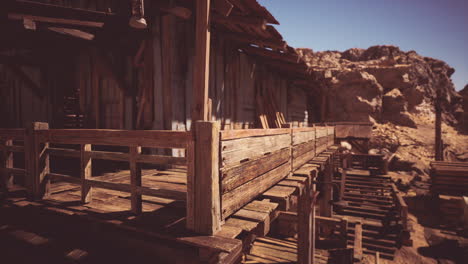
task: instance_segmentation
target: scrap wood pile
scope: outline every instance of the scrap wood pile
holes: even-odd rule
[[[468,163],[460,162],[451,162],[435,161],[431,163],[431,174],[432,184],[431,188],[432,192],[436,194],[457,195],[468,195]]]
[[[263,90],[263,94],[257,89],[256,99],[258,107],[258,115],[261,126],[261,128],[265,129],[272,128],[279,128],[283,127],[286,122],[284,115],[280,110],[276,103],[277,102],[273,92],[267,87]]]

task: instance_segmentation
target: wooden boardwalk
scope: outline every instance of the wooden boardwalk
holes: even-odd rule
[[[85,263],[108,262],[116,258],[115,263],[128,263],[133,262],[144,263],[148,259],[154,260],[156,256],[161,263],[197,263],[204,262],[203,257],[214,261],[211,263],[232,263],[241,257],[242,241],[227,237],[198,235],[186,229],[186,204],[184,200],[171,199],[163,197],[142,196],[143,211],[138,216],[131,212],[130,193],[106,189],[94,188],[91,203],[81,204],[81,186],[66,182],[51,183],[51,196],[39,201],[28,201],[22,189],[15,187],[0,207],[0,233],[5,234],[0,241],[14,248],[27,248],[27,252],[31,252],[31,256],[22,256],[19,252],[12,250],[8,257],[13,259],[17,258],[25,260],[13,263],[30,263],[26,261],[32,256],[50,263],[68,263],[76,258]],[[171,191],[171,195],[178,191],[182,196],[186,195],[186,171],[182,168],[161,171],[142,170],[142,186],[154,189]],[[93,177],[92,180],[124,184],[130,181],[129,171],[125,171]],[[30,243],[40,243],[37,250],[30,248]],[[131,258],[135,251],[139,257]],[[200,256],[202,250],[206,256]]]

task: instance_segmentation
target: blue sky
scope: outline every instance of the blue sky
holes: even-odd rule
[[[468,0],[259,0],[277,19],[281,25],[277,27],[287,42],[294,47],[305,47],[313,49],[314,51],[335,50],[343,51],[352,47],[366,48],[370,46],[387,44],[399,46],[404,51],[414,50],[421,55],[443,60],[456,70],[452,78],[457,90],[462,89],[468,82]]]

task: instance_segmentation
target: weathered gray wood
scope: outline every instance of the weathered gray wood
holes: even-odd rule
[[[315,129],[316,128],[309,128],[314,130],[312,130],[300,132],[295,132],[293,129],[293,145],[297,145],[303,143],[311,141],[314,141],[316,136]]]
[[[192,107],[193,105],[192,122],[199,120],[208,120],[208,107],[209,73],[210,51],[210,43],[211,39],[210,32],[210,10],[211,0],[198,0],[195,5],[195,55],[194,62],[193,87],[193,100]]]
[[[251,180],[262,174],[267,172],[272,169],[288,161],[289,159],[289,149],[284,149],[275,152],[271,154],[243,163],[233,167],[221,169],[221,174],[222,180],[221,184],[222,188],[222,194],[226,193]]]
[[[298,205],[298,215],[297,213],[298,221],[298,264],[309,264],[314,263],[313,258],[313,250],[314,230],[315,226],[313,224],[313,201],[312,197],[313,193],[311,189],[309,184],[306,184],[305,192],[299,196]]]
[[[6,140],[23,140],[25,137],[25,129],[0,129],[0,138]]]
[[[142,195],[137,193],[137,188],[142,186],[141,169],[140,164],[137,163],[137,156],[141,154],[141,147],[130,147],[130,174],[131,196],[131,211],[135,214],[140,214],[142,211]]]
[[[52,129],[45,131],[37,131],[41,142],[46,142],[64,144],[84,144],[101,145],[124,146],[137,146],[159,148],[185,148],[187,142],[190,138],[190,132],[180,131],[162,131],[150,130],[146,131],[142,130],[131,130],[127,131],[123,130],[89,129]]]
[[[80,174],[82,182],[81,185],[81,197],[82,203],[88,203],[92,201],[92,186],[86,181],[92,178],[92,160],[88,152],[90,152],[92,147],[91,148],[91,144],[81,144],[80,147],[81,156],[80,163],[81,165]]]
[[[235,140],[223,141],[221,142],[222,158],[223,166],[229,166],[233,165],[238,164],[243,160],[254,159],[263,155],[269,153],[285,148],[289,148],[291,139],[289,134],[285,134],[283,135],[268,136],[262,137],[258,137],[244,138]]]
[[[42,147],[39,140],[38,135],[43,132],[47,132],[49,127],[47,123],[34,122],[26,129],[25,140],[25,163],[27,174],[26,175],[27,188],[34,199],[40,200],[48,196],[50,189],[50,180],[46,176],[49,171],[49,158],[47,152],[43,150],[48,148],[48,143],[44,143],[44,149]]]
[[[0,158],[0,169],[2,170],[0,173],[0,191],[7,193],[9,189],[13,182],[13,178],[11,173],[11,169],[13,169],[13,153],[9,151],[8,151],[7,147],[11,147],[13,144],[13,140],[0,140],[0,145],[5,146],[2,153],[0,153],[1,157]]]
[[[304,143],[303,143],[293,147],[293,157],[298,157],[309,152],[313,152],[315,155],[315,140],[314,140]]]
[[[195,175],[188,188],[189,191],[193,192],[193,206],[189,207],[194,211],[189,215],[193,215],[193,226],[188,226],[188,228],[200,233],[212,235],[220,229],[221,225],[221,219],[219,179],[219,135],[220,125],[216,122],[208,122],[198,121],[194,123],[195,133]]]
[[[227,218],[230,215],[235,211],[243,206],[249,202],[255,197],[264,192],[276,183],[288,175],[290,171],[290,163],[288,162],[250,181],[227,193],[222,195],[222,215],[223,219]]]
[[[81,156],[81,154],[79,150],[70,149],[58,148],[48,148],[47,151],[51,156],[69,157],[74,158],[80,158]]]
[[[236,139],[252,137],[256,137],[269,136],[276,135],[287,134],[291,133],[289,128],[281,128],[279,129],[249,129],[231,130],[227,130],[221,131],[221,140],[223,141]]]

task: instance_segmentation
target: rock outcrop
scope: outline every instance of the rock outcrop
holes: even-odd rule
[[[319,85],[318,90],[326,93],[328,100],[328,105],[325,119],[336,121],[376,121],[382,123],[389,122],[399,125],[413,127],[418,126],[411,116],[418,114],[433,115],[434,102],[439,92],[443,102],[444,114],[444,119],[448,124],[455,125],[458,121],[456,117],[461,108],[461,97],[455,90],[450,78],[455,70],[444,62],[436,59],[420,56],[414,51],[405,52],[394,46],[373,46],[366,50],[355,48],[342,52],[334,51],[314,52],[309,49],[298,49],[298,52],[314,72]]]
[[[457,117],[460,122],[459,123],[459,127],[461,132],[468,133],[468,83],[459,93],[462,98],[462,110],[464,111],[460,111],[457,113]]]

